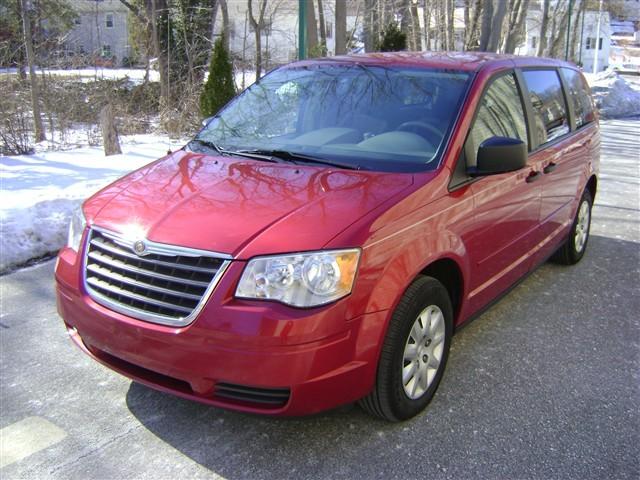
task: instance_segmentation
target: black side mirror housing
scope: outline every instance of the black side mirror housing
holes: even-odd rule
[[[468,169],[468,174],[472,176],[479,176],[503,173],[518,170],[526,166],[527,158],[527,149],[526,145],[522,140],[513,138],[494,136],[482,142],[478,148],[477,157],[477,166]]]

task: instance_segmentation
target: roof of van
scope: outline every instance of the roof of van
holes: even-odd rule
[[[560,66],[576,68],[573,64],[559,60],[537,57],[512,55],[483,52],[387,52],[383,53],[374,53],[358,54],[311,59],[295,62],[295,66],[311,65],[323,63],[355,63],[365,65],[405,66],[418,66],[451,69],[469,71],[477,71],[485,67],[514,66],[520,67],[533,66]]]

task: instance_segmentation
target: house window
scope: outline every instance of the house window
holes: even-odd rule
[[[114,24],[114,15],[112,14],[106,14],[106,27],[109,28],[113,28]]]
[[[531,38],[531,48],[536,49],[537,47],[537,37],[533,36]]]
[[[112,55],[111,46],[107,44],[106,44],[102,46],[101,56],[106,58],[110,58]]]
[[[596,38],[592,37],[588,37],[587,40],[586,45],[586,49],[588,50],[597,48],[596,47]],[[603,44],[603,37],[599,38],[598,46],[598,50],[602,50]]]

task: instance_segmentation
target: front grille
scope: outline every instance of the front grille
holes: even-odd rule
[[[290,389],[286,388],[263,388],[225,383],[217,383],[215,387],[215,396],[220,398],[243,402],[256,403],[275,408],[284,406],[289,401],[290,393]]]
[[[133,242],[121,238],[115,234],[93,229],[89,232],[85,255],[85,286],[90,296],[97,302],[109,308],[134,317],[157,323],[180,326],[188,324],[196,315],[222,274],[228,263],[224,255],[146,241],[146,249],[143,255],[137,255],[133,249]]]

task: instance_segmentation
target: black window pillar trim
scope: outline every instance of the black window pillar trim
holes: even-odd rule
[[[572,132],[576,130],[576,122],[574,106],[574,102],[571,98],[571,94],[569,84],[566,78],[562,68],[558,68],[557,72],[560,78],[561,83],[564,97],[569,119],[570,131]]]

